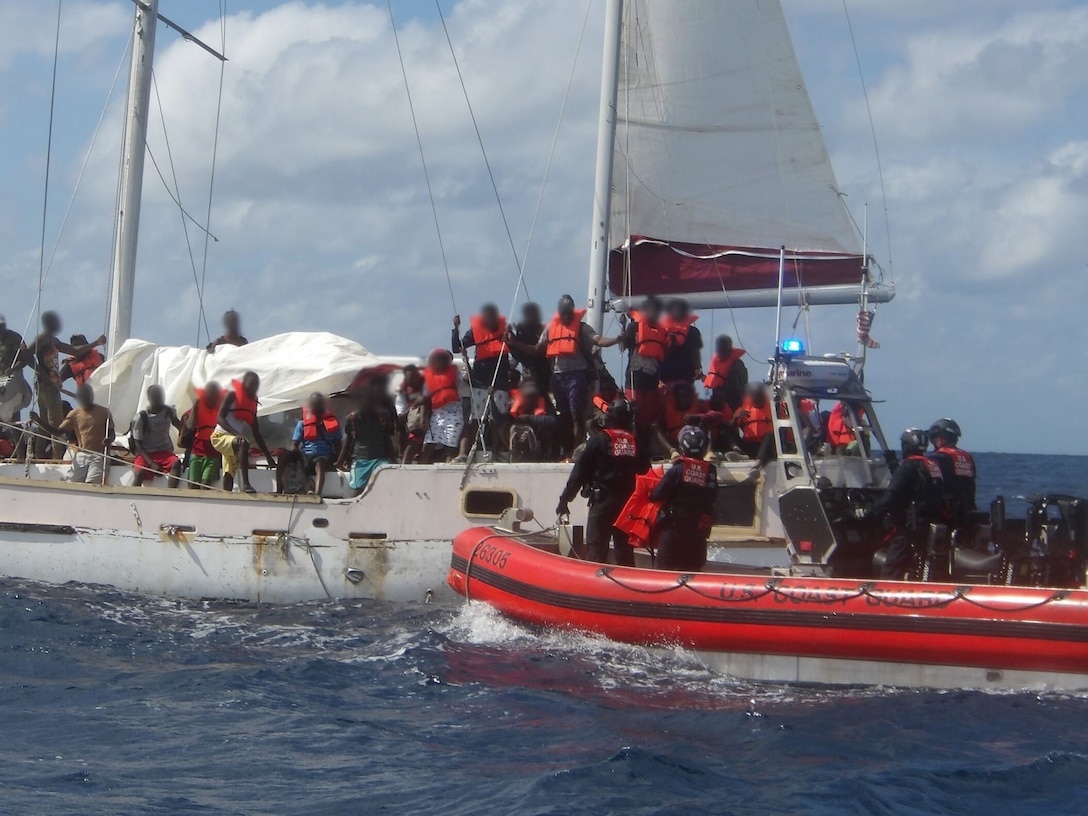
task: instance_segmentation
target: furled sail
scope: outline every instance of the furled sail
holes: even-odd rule
[[[614,297],[681,294],[702,306],[771,305],[777,295],[780,247],[786,246],[786,300],[813,302],[857,302],[864,267],[859,241],[839,192],[832,167],[799,67],[779,0],[627,0],[624,4],[610,233],[609,283]]]

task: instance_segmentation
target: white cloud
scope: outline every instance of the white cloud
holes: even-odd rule
[[[874,115],[899,138],[926,139],[988,127],[992,141],[1001,141],[1064,105],[1088,84],[1088,7],[1068,10],[1020,13],[994,29],[980,31],[977,24],[930,30],[910,38],[906,45],[905,64],[891,69],[876,86],[872,98]]]

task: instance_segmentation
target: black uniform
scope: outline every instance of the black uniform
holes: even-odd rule
[[[886,579],[901,578],[910,564],[912,553],[911,539],[907,528],[909,511],[912,504],[916,505],[920,520],[927,523],[938,520],[944,501],[943,479],[940,470],[934,462],[920,455],[907,456],[896,470],[885,493],[869,512],[870,517],[883,519],[888,530],[886,559],[884,564],[882,577]]]
[[[948,510],[949,520],[955,529],[964,529],[969,525],[970,515],[976,508],[976,477],[977,473],[973,457],[967,452],[954,447],[946,447],[937,450],[929,456],[930,460],[937,464],[943,477],[944,495]]]
[[[613,527],[620,513],[634,491],[636,475],[646,471],[649,463],[639,454],[633,435],[627,431],[613,428],[607,428],[590,438],[576,462],[561,497],[561,503],[568,504],[583,487],[590,487],[589,510],[586,530],[587,560],[607,563],[609,543],[614,541],[617,563],[626,566],[634,565],[634,555],[626,534]]]
[[[651,500],[663,505],[663,516],[658,526],[657,566],[661,569],[683,571],[698,571],[707,561],[707,546],[717,489],[717,472],[714,466],[702,460],[682,458],[674,463],[651,493]]]

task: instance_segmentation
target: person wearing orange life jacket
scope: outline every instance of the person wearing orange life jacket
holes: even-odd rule
[[[649,499],[662,505],[662,512],[657,528],[659,537],[655,566],[660,569],[682,571],[698,571],[705,565],[707,557],[707,542],[713,523],[713,513],[717,492],[717,469],[704,459],[709,449],[709,439],[702,429],[688,425],[680,431],[678,442],[681,457],[675,461],[651,492]]]
[[[660,303],[654,296],[646,298],[640,310],[632,311],[623,331],[617,338],[597,339],[597,345],[602,348],[620,345],[630,355],[624,384],[628,399],[636,405],[636,434],[644,450],[649,450],[654,429],[663,419],[664,402],[659,389],[660,377],[660,368],[669,346],[669,334],[661,325],[662,308]]]
[[[487,303],[470,321],[470,329],[462,336],[460,332],[461,320],[459,315],[454,315],[451,350],[456,355],[470,348],[475,348],[475,355],[470,370],[470,378],[472,410],[470,426],[460,453],[465,456],[482,423],[487,437],[489,450],[495,450],[504,430],[505,421],[510,409],[509,378],[510,358],[507,337],[507,320],[493,303]]]
[[[555,440],[558,421],[557,417],[548,410],[547,402],[540,390],[530,379],[521,383],[513,394],[513,403],[510,414],[512,421],[510,432],[509,448],[513,461],[533,461],[540,457],[545,461],[553,457]]]
[[[734,348],[732,338],[727,335],[720,335],[715,342],[715,352],[703,382],[704,386],[710,393],[711,409],[720,411],[723,406],[728,406],[733,413],[740,408],[748,383],[748,372],[742,360],[746,353],[743,349]]]
[[[659,373],[661,381],[667,384],[682,382],[692,384],[701,377],[703,341],[701,333],[695,324],[699,317],[691,313],[690,306],[686,300],[678,298],[669,302],[661,324],[668,334],[669,342]]]
[[[81,385],[87,382],[91,374],[105,362],[103,355],[96,348],[88,347],[87,337],[81,334],[71,335],[70,344],[74,347],[84,347],[84,351],[65,360],[60,369],[60,379],[62,383],[69,378],[73,378],[77,385]]]
[[[590,386],[595,373],[596,363],[592,356],[597,335],[590,326],[583,321],[585,309],[577,309],[572,295],[564,294],[558,300],[556,312],[548,325],[541,333],[534,347],[529,347],[519,342],[516,337],[508,334],[508,340],[515,349],[525,352],[533,351],[547,360],[550,366],[549,379],[559,420],[560,445],[567,456],[585,439],[585,424],[590,398]]]
[[[930,523],[938,521],[944,494],[942,471],[938,464],[924,455],[929,442],[927,432],[917,429],[907,429],[901,437],[903,460],[896,469],[883,495],[863,516],[882,521],[888,534],[885,540],[887,544],[881,578],[901,581],[910,566],[914,544],[908,525],[912,505],[916,510],[919,524],[927,528]]]
[[[972,455],[958,447],[962,433],[959,425],[952,419],[944,418],[937,421],[930,427],[928,434],[935,451],[929,456],[938,466],[943,474],[946,502],[954,529],[961,530],[969,526],[971,514],[976,510],[976,491],[977,469]]]
[[[772,443],[773,418],[766,389],[761,383],[751,383],[746,390],[746,395],[738,411],[734,414],[733,421],[738,433],[740,441],[738,446],[742,453],[753,459],[762,459],[760,452],[766,440],[770,438]]]
[[[444,349],[434,349],[428,357],[427,366],[423,371],[423,396],[430,408],[430,416],[419,461],[423,464],[430,464],[436,461],[446,462],[457,453],[464,429],[464,420],[459,389],[462,376],[450,352]]]
[[[249,471],[251,448],[250,435],[271,466],[275,468],[277,463],[262,436],[257,415],[260,378],[256,372],[246,371],[241,380],[233,380],[230,389],[221,402],[217,425],[210,438],[211,445],[223,458],[223,486],[226,491],[232,491],[237,477],[243,492],[256,493],[249,482]]]
[[[188,436],[187,452],[189,456],[189,476],[190,488],[207,488],[219,479],[222,463],[222,455],[211,446],[211,436],[217,425],[219,412],[223,398],[222,389],[216,381],[209,381],[203,389],[196,389],[196,402],[187,414],[186,428],[182,436]]]
[[[634,490],[637,475],[648,470],[649,460],[638,448],[636,440],[631,431],[631,410],[625,400],[618,400],[609,407],[604,428],[591,436],[575,463],[556,509],[557,516],[567,516],[570,512],[569,504],[580,491],[589,497],[589,510],[585,533],[587,560],[608,564],[609,543],[614,544],[616,564],[623,566],[634,566],[634,554],[626,535],[613,526]]]
[[[664,417],[660,429],[660,441],[667,451],[676,449],[680,432],[685,426],[691,424],[687,421],[689,417],[700,414],[698,401],[694,390],[694,386],[684,381],[680,381],[667,386],[665,401]]]
[[[846,404],[840,401],[832,410],[828,418],[826,432],[827,441],[833,452],[837,454],[843,454],[847,452],[848,447],[856,441],[856,434],[852,426],[852,420]]]
[[[292,438],[292,451],[296,454],[301,454],[307,473],[314,476],[315,483],[313,493],[318,496],[323,495],[326,474],[334,468],[343,448],[343,433],[338,418],[331,412],[327,410],[324,396],[316,392],[311,394],[302,411],[302,418],[296,425]]]

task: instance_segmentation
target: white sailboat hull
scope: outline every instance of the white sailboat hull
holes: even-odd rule
[[[496,516],[479,512],[479,501],[506,495],[516,506],[535,509],[546,523],[569,474],[570,464],[476,465],[463,492],[463,466],[387,467],[376,472],[369,490],[360,498],[326,499],[146,488],[77,485],[61,481],[64,466],[36,466],[30,479],[22,478],[22,465],[0,465],[0,575],[54,583],[79,582],[168,597],[234,599],[255,602],[286,603],[332,597],[403,601],[454,601],[446,582],[452,539],[466,528],[494,522]],[[776,503],[770,499],[770,484],[764,484],[754,526],[730,531],[743,552],[715,549],[722,559],[747,562],[781,562],[784,556]],[[743,479],[751,463],[722,466],[733,478]],[[269,474],[257,472],[254,485],[268,490]],[[128,469],[114,468],[110,479],[130,478]],[[584,521],[585,506],[574,506],[574,523]]]

